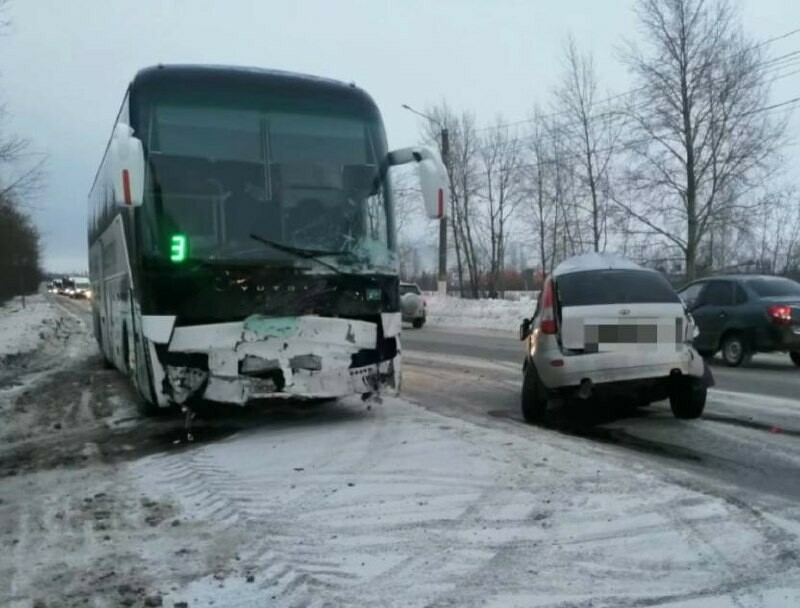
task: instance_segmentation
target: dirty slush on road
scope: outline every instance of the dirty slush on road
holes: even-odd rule
[[[144,495],[128,484],[126,462],[167,449],[193,449],[184,442],[183,420],[176,416],[150,420],[140,418],[136,405],[136,396],[124,377],[115,370],[107,369],[80,317],[65,309],[61,315],[42,321],[36,349],[4,354],[0,364],[0,552],[4,555],[0,569],[0,594],[10,606],[63,607],[83,606],[99,601],[99,605],[160,606],[164,591],[153,584],[152,570],[161,560],[144,560],[139,556],[158,552],[164,535],[173,536],[175,547],[198,532],[181,530],[182,523],[173,504]],[[206,430],[202,423],[196,433],[202,440],[233,432],[226,426]],[[180,564],[180,556],[171,556],[173,564]]]

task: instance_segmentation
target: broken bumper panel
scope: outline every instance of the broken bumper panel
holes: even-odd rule
[[[280,387],[271,379],[240,377],[234,378],[210,375],[202,395],[204,399],[226,403],[245,404],[251,400],[271,398],[296,398],[300,399],[335,398],[376,392],[391,391],[399,387],[399,380],[396,376],[400,363],[400,356],[394,359],[365,367],[350,369],[338,369],[314,371],[298,370],[293,373],[291,384]]]
[[[251,400],[269,398],[333,398],[399,389],[400,369],[399,338],[394,330],[394,315],[383,315],[379,323],[356,320],[318,317],[269,317],[253,316],[242,322],[175,328],[158,364],[162,367],[161,400],[181,404],[192,397],[225,403],[244,404]]]

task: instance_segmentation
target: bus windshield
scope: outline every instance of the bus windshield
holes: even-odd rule
[[[143,136],[148,162],[144,237],[144,254],[176,262],[188,260],[233,261],[289,260],[286,253],[253,240],[252,235],[293,248],[348,254],[336,257],[343,263],[357,259],[371,267],[394,264],[391,194],[387,181],[379,178],[379,166],[386,153],[382,127],[374,118],[296,105],[282,107],[265,102],[235,103],[226,98],[218,100],[168,99],[151,105]]]

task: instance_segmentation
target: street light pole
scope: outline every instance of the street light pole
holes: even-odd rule
[[[442,215],[439,221],[439,257],[438,280],[438,291],[440,296],[446,295],[447,289],[447,215],[444,209]],[[447,128],[441,127],[441,151],[442,161],[449,174],[449,134]]]
[[[442,216],[439,221],[439,245],[438,268],[438,293],[443,296],[446,295],[447,287],[447,224],[446,201]],[[450,151],[448,130],[441,122],[430,116],[418,111],[405,103],[401,107],[439,126],[440,130],[440,145],[442,161],[449,175],[449,155]]]

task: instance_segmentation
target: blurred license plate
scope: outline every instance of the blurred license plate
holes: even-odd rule
[[[585,326],[585,344],[653,344],[658,342],[658,325],[626,324],[601,324],[599,325],[589,325]]]

